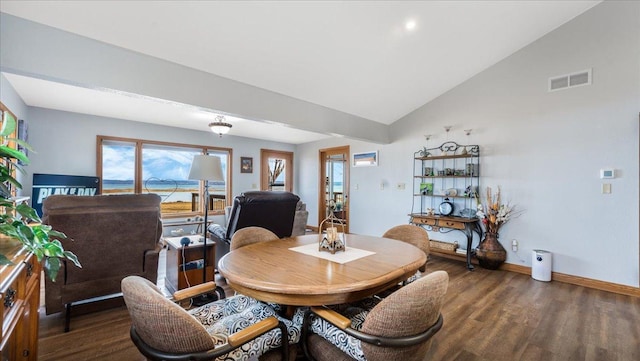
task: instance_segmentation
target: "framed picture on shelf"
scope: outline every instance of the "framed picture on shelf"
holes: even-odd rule
[[[420,193],[423,195],[433,195],[433,183],[421,183],[420,186]]]
[[[253,173],[253,158],[249,157],[241,157],[240,159],[241,167],[240,169],[241,173]]]
[[[369,152],[353,153],[353,167],[370,166],[378,166],[378,151],[371,151]]]

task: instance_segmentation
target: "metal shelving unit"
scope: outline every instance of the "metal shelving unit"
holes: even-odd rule
[[[478,145],[462,145],[449,141],[435,148],[424,148],[414,153],[414,165],[413,180],[414,198],[412,213],[428,214],[430,209],[435,211],[436,216],[438,212],[438,206],[447,198],[454,206],[454,212],[450,215],[471,218],[475,217],[475,201],[479,186],[479,169],[480,151]]]

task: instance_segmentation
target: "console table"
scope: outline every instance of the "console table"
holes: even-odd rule
[[[473,252],[471,248],[473,237],[473,232],[477,233],[481,240],[483,232],[480,226],[477,218],[471,218],[451,216],[429,215],[422,213],[410,213],[410,223],[424,227],[428,230],[438,232],[442,232],[441,229],[457,230],[463,233],[467,237],[466,260],[467,267],[470,271],[474,269],[474,267],[471,263],[471,256]]]

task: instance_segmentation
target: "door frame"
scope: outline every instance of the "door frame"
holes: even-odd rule
[[[345,223],[345,233],[349,233],[349,227],[350,199],[349,195],[350,169],[350,145],[336,147],[319,149],[318,153],[319,157],[318,200],[318,227],[320,227],[320,223],[327,217],[325,202],[325,190],[326,170],[325,159],[327,155],[344,154],[345,156],[345,166],[343,172],[344,176],[343,193],[343,206]]]
[[[285,191],[293,192],[293,175],[294,167],[293,163],[294,157],[294,152],[266,149],[260,149],[260,160],[261,164],[260,171],[260,190],[268,190],[268,173],[269,169],[268,158],[276,158],[285,159],[286,163],[285,186]]]

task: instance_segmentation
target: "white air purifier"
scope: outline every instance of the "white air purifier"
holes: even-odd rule
[[[543,281],[551,281],[552,275],[552,253],[548,251],[544,250],[532,250],[532,278],[536,280]]]

